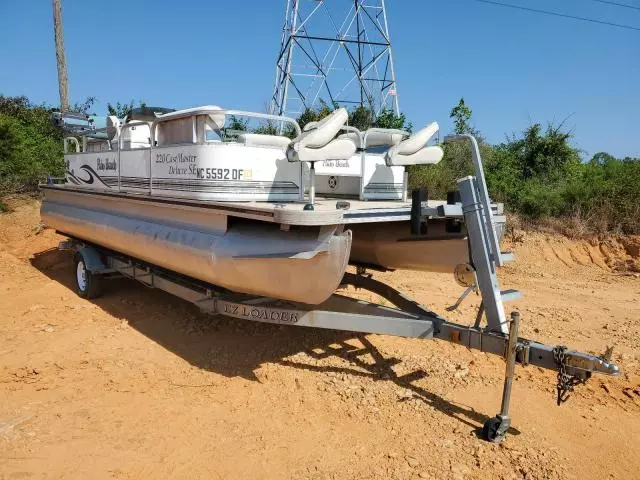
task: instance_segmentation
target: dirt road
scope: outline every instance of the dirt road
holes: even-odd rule
[[[16,204],[14,213],[0,215],[0,478],[245,478],[249,479],[586,478],[640,478],[640,277],[612,272],[611,266],[629,265],[638,260],[633,245],[578,243],[541,234],[527,234],[514,246],[518,261],[501,272],[503,287],[521,289],[526,297],[512,305],[522,313],[522,335],[601,354],[607,345],[615,345],[614,358],[625,372],[619,378],[594,378],[561,407],[555,407],[554,374],[531,367],[518,369],[512,402],[513,431],[504,444],[493,445],[477,439],[478,428],[499,408],[504,367],[501,359],[445,343],[266,325],[207,316],[183,301],[126,280],[110,281],[103,297],[89,302],[73,294],[72,256],[54,249],[61,237],[48,230],[38,232],[38,203]],[[460,291],[449,275],[398,272],[378,275],[442,314]],[[451,319],[470,324],[478,303],[474,297]]]

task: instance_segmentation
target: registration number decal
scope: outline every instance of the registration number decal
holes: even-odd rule
[[[204,179],[227,180],[242,180],[247,178],[243,169],[212,168],[197,168],[197,178]]]

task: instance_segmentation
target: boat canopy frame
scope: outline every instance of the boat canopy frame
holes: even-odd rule
[[[161,123],[179,119],[192,118],[194,131],[193,144],[197,143],[197,137],[195,132],[197,115],[219,115],[253,118],[281,124],[276,128],[281,132],[285,123],[293,126],[296,136],[300,135],[302,131],[297,121],[291,117],[286,116],[232,109],[220,109],[209,106],[173,111],[159,116],[151,122],[140,120],[133,120],[129,122],[95,129],[93,119],[85,115],[68,113],[59,114],[53,118],[56,122],[64,124],[64,117],[88,121],[88,125],[83,130],[75,130],[72,126],[70,129],[74,136],[64,137],[64,153],[96,153],[94,152],[86,152],[86,138],[94,138],[107,141],[111,150],[111,140],[117,140],[118,151],[122,150],[121,141],[121,134],[124,129],[141,125],[150,125],[151,141],[149,147],[157,146],[157,126]],[[76,152],[68,152],[68,143],[75,144]],[[77,137],[83,138],[83,147],[81,150]],[[106,138],[95,137],[102,133],[107,134]],[[113,137],[109,138],[109,133],[114,133]]]

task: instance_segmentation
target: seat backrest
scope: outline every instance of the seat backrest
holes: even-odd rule
[[[395,154],[404,155],[410,155],[415,153],[424,147],[429,140],[438,132],[439,126],[437,122],[432,122],[419,131],[413,134],[407,139],[398,144],[394,152]]]
[[[399,143],[409,134],[404,135],[396,130],[374,128],[362,133],[356,132],[348,132],[340,135],[337,137],[352,140],[358,149],[366,149],[376,147],[385,146],[390,147]],[[363,142],[366,137],[366,145],[363,145]]]
[[[348,114],[346,108],[339,108],[326,117],[315,124],[315,128],[305,131],[293,141],[303,146],[309,148],[320,148],[328,144],[336,135],[348,120]]]

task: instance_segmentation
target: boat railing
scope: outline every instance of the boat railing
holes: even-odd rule
[[[73,136],[66,137],[64,141],[64,153],[86,153],[87,138],[91,138],[108,141],[108,149],[112,150],[111,140],[116,140],[117,147],[122,149],[122,133],[125,129],[141,125],[150,125],[150,132],[151,146],[157,146],[157,126],[161,123],[184,118],[193,118],[194,124],[194,144],[197,139],[195,130],[196,126],[196,117],[200,115],[221,115],[225,117],[244,117],[269,121],[276,124],[276,130],[281,133],[284,129],[284,124],[290,124],[298,137],[302,132],[300,126],[292,117],[240,110],[208,108],[204,107],[172,112],[159,116],[152,122],[137,120],[96,129],[94,119],[87,115],[69,112],[64,113],[56,112],[51,116],[55,124],[67,129]],[[69,123],[65,123],[65,119],[84,122],[82,125]],[[68,152],[69,143],[73,143],[76,148],[76,152]],[[77,137],[82,138],[82,149],[79,143]],[[237,131],[241,134],[245,131]],[[220,125],[221,130],[224,125]]]
[[[291,117],[271,114],[229,109],[199,108],[194,108],[181,111],[172,112],[158,117],[151,125],[151,137],[153,140],[153,145],[157,147],[157,127],[162,123],[180,119],[193,118],[194,144],[197,137],[196,126],[196,120],[198,116],[205,115],[212,115],[228,117],[244,117],[264,120],[278,124],[277,131],[282,132],[284,124],[290,124],[294,129],[296,136],[301,135],[302,131],[297,121]],[[222,128],[223,124],[218,126]]]
[[[69,143],[72,143],[75,147],[75,152],[73,153],[80,153],[80,145],[77,139],[77,138],[69,136],[70,137],[65,137],[63,140],[63,150],[65,154],[69,153]]]

